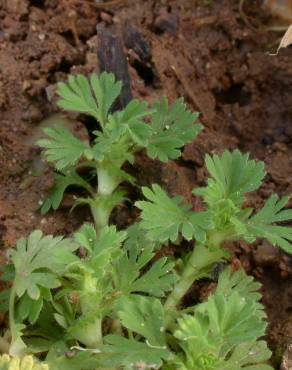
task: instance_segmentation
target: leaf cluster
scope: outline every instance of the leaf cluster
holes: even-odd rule
[[[141,211],[141,225],[147,232],[148,237],[153,240],[169,241],[175,241],[180,234],[188,240],[194,239],[201,243],[207,242],[211,245],[218,245],[225,241],[242,239],[250,243],[259,238],[265,238],[273,245],[277,246],[287,252],[292,253],[292,229],[288,226],[277,224],[292,220],[292,210],[283,208],[288,204],[288,196],[279,199],[277,195],[272,195],[258,212],[251,208],[245,208],[244,203],[247,193],[258,189],[265,174],[263,163],[250,160],[248,155],[235,150],[234,152],[225,151],[221,156],[206,157],[206,165],[210,175],[206,187],[195,189],[193,194],[203,198],[207,210],[199,212],[192,211],[190,206],[184,204],[181,197],[170,198],[159,185],[154,185],[150,188],[143,188],[143,193],[147,201],[140,201],[135,204]]]
[[[175,159],[180,156],[182,147],[193,140],[203,128],[200,124],[193,124],[198,118],[198,114],[189,111],[182,99],[177,100],[170,107],[166,98],[155,103],[151,109],[147,103],[137,100],[132,100],[123,110],[112,112],[113,104],[121,92],[122,86],[121,82],[116,81],[113,74],[104,72],[99,76],[92,74],[89,79],[82,75],[70,76],[67,83],[59,83],[57,92],[60,97],[58,104],[61,108],[71,111],[88,114],[96,119],[96,128],[93,132],[94,138],[91,142],[83,141],[73,135],[67,128],[58,126],[45,129],[46,138],[39,140],[38,145],[44,149],[44,154],[48,162],[54,165],[58,173],[55,184],[50,196],[45,202],[41,212],[46,213],[50,208],[57,209],[63,197],[64,191],[70,186],[78,186],[83,188],[90,197],[96,197],[89,181],[79,176],[78,169],[80,165],[90,168],[92,176],[97,176],[99,183],[103,182],[102,173],[104,169],[111,175],[111,185],[107,181],[106,191],[111,192],[123,181],[129,181],[130,176],[121,169],[124,163],[134,161],[134,155],[137,150],[145,149],[149,157],[166,162],[170,159]]]
[[[238,370],[242,369],[251,370],[264,370],[273,369],[264,363],[271,355],[264,341],[257,340],[265,334],[266,325],[264,318],[263,306],[258,302],[261,296],[258,292],[259,284],[254,282],[252,278],[248,277],[241,271],[232,274],[228,267],[220,275],[217,288],[214,293],[210,295],[207,301],[196,306],[193,313],[184,315],[178,320],[178,327],[174,333],[182,352],[174,360],[174,368],[183,370],[188,369],[201,370]]]

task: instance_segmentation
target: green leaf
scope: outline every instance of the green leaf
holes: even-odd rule
[[[150,295],[158,297],[164,296],[167,291],[171,290],[175,280],[174,276],[171,272],[173,268],[173,262],[167,262],[167,258],[160,258],[149,268],[143,274],[142,272],[154,256],[153,250],[156,245],[145,238],[134,234],[139,228],[135,230],[132,226],[130,232],[130,236],[126,241],[124,246],[125,252],[115,264],[115,287],[125,295],[135,292],[147,293]],[[140,234],[143,234],[142,229]]]
[[[285,197],[280,200],[277,195],[272,195],[267,201],[262,209],[247,221],[247,233],[255,238],[258,237],[267,239],[272,245],[277,246],[284,250],[285,252],[292,253],[292,247],[291,243],[292,239],[292,228],[287,226],[281,226],[273,224],[279,222],[292,221],[292,209],[282,210],[287,205],[289,198]]]
[[[42,294],[37,300],[30,298],[28,294],[25,294],[21,300],[17,310],[17,313],[21,321],[23,321],[28,318],[28,319],[31,324],[35,324],[39,317],[41,311],[43,307],[43,298]]]
[[[104,346],[103,349],[104,353],[110,354],[109,359],[103,364],[111,367],[124,366],[129,366],[134,367],[140,365],[151,367],[160,367],[162,364],[162,359],[166,359],[170,357],[170,354],[168,350],[161,348],[153,348],[146,344],[137,341],[132,339],[127,339],[123,337],[116,335],[109,335],[105,337],[105,340],[108,345]]]
[[[81,227],[77,233],[75,233],[75,239],[78,244],[87,249],[88,252],[92,253],[94,248],[98,241],[96,232],[95,228],[92,224],[86,223],[81,226]]]
[[[171,290],[173,286],[175,281],[175,277],[172,271],[175,264],[171,262],[168,262],[166,257],[162,257],[154,263],[148,271],[146,272],[139,278],[132,283],[131,288],[133,292],[143,292],[158,297],[164,296],[166,292]]]
[[[155,112],[152,116],[152,125],[151,123],[152,132],[147,149],[147,153],[149,157],[154,159],[157,158],[162,162],[166,162],[170,159],[177,159],[181,154],[181,147],[195,139],[202,129],[202,125],[198,124],[194,125],[194,123],[198,118],[198,114],[187,110],[183,99],[179,99],[170,107],[168,106],[168,102],[166,98],[163,99],[155,104],[154,107]]]
[[[263,341],[256,342],[252,342],[242,343],[235,348],[230,357],[223,366],[221,370],[238,370],[242,369],[247,370],[272,370],[273,368],[269,365],[262,363],[269,359],[271,355],[271,351],[267,348],[267,344]]]
[[[67,267],[68,265],[76,260],[73,252],[78,247],[69,239],[64,239],[61,237],[43,236],[41,231],[38,230],[31,233],[28,239],[20,239],[17,244],[16,250],[12,252],[11,257],[15,267],[16,276],[14,282],[14,287],[19,298],[27,293],[30,298],[37,301],[41,295],[41,287],[51,289],[58,287],[60,284],[58,277]]]
[[[79,176],[75,170],[72,170],[59,175],[56,175],[55,179],[55,183],[53,187],[50,192],[50,196],[45,200],[41,208],[41,213],[44,214],[48,212],[51,208],[55,210],[59,207],[61,203],[64,196],[64,193],[69,186],[76,186],[81,187],[85,189],[90,193],[92,192],[91,186],[80,176]]]
[[[68,84],[63,83],[59,83],[57,93],[61,98],[58,103],[61,108],[82,113],[86,113],[95,117],[104,127],[109,110],[116,99],[120,95],[122,85],[121,82],[116,82],[113,74],[104,72],[99,76],[92,74],[89,81],[86,77],[81,75],[73,76],[69,76]]]
[[[92,74],[90,80],[94,95],[98,104],[98,114],[97,118],[103,126],[105,124],[106,118],[111,107],[114,102],[121,92],[122,86],[122,82],[118,81],[117,83],[115,80],[115,76],[111,73],[104,72],[99,76],[95,75],[97,74]]]
[[[151,347],[166,349],[165,331],[164,322],[164,311],[161,302],[155,298],[133,295],[129,297],[122,297],[119,299],[118,306],[119,309],[118,314],[121,320],[123,326],[132,331],[143,336],[147,340],[147,344]]]
[[[90,370],[103,369],[100,365],[98,356],[90,351],[74,349],[70,350],[63,342],[58,342],[51,346],[49,353],[46,358],[46,363],[48,363],[50,370]]]
[[[144,195],[148,201],[139,201],[134,204],[142,210],[141,217],[142,218],[141,225],[147,232],[147,236],[152,240],[156,240],[162,242],[169,240],[176,241],[180,232],[188,240],[194,238],[201,242],[204,242],[206,238],[206,230],[212,228],[212,224],[208,212],[203,212],[195,213],[191,212],[190,206],[183,203],[182,197],[178,196],[171,199],[159,185],[152,185],[152,189],[144,187],[142,189]]]
[[[151,134],[151,127],[142,120],[151,113],[148,108],[147,102],[143,102],[133,99],[119,115],[120,125],[124,125],[127,129],[133,141],[140,146],[147,146],[148,140]]]
[[[258,162],[249,159],[249,155],[240,153],[238,150],[232,151],[234,152],[226,151],[220,156],[216,155],[211,156],[207,155],[205,161],[211,177],[208,181],[208,185],[207,187],[194,190],[194,194],[203,196],[206,203],[211,207],[217,202],[224,199],[229,199],[237,206],[241,206],[244,199],[244,194],[255,190],[259,188],[265,175],[264,166],[264,162]]]
[[[194,315],[184,315],[178,319],[178,327],[175,331],[174,335],[183,351],[184,355],[179,355],[174,362],[181,369],[210,369],[214,370],[269,369],[268,365],[261,364],[270,357],[270,352],[267,348],[265,343],[257,340],[264,335],[266,326],[264,319],[263,307],[259,302],[261,296],[257,292],[259,285],[240,271],[232,274],[229,267],[220,276],[216,290],[209,296],[207,301],[194,307]]]
[[[85,152],[89,150],[89,145],[75,137],[69,130],[61,126],[57,127],[52,128],[45,128],[44,131],[48,138],[39,140],[37,143],[39,146],[45,149],[45,153],[46,159],[50,162],[54,163],[57,170],[61,171],[67,168],[74,166],[84,154]]]
[[[233,272],[230,267],[224,269],[224,271],[220,274],[216,290],[216,294],[220,294],[228,297],[235,289],[239,295],[247,300],[251,300],[255,302],[259,302],[262,296],[259,292],[261,285],[260,283],[255,281],[253,277],[246,275],[244,271],[240,270]],[[259,309],[262,310],[263,306],[259,303]]]

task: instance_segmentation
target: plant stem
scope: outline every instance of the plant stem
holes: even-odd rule
[[[98,204],[94,203],[90,205],[91,212],[94,220],[95,227],[97,232],[101,229],[107,225],[108,225],[109,219],[112,209],[108,207],[104,207],[102,204]]]
[[[9,325],[11,333],[12,339],[12,344],[14,340],[15,339],[14,336],[15,318],[15,307],[14,309],[15,303],[16,293],[15,284],[13,284],[13,285],[10,292],[9,305]]]
[[[119,179],[118,179],[110,174],[109,170],[105,168],[105,165],[99,165],[97,168],[98,184],[97,189],[97,193],[95,199],[90,205],[91,211],[94,221],[97,232],[108,224],[110,215],[113,207],[111,200],[111,196],[119,184]]]
[[[166,314],[165,319],[166,328],[167,327],[171,326],[176,308],[180,301],[187,292],[193,283],[207,274],[214,263],[218,262],[227,256],[225,251],[217,247],[207,247],[206,244],[198,244],[194,249],[188,261],[180,278],[176,284],[172,292],[168,297],[166,301],[164,306]]]
[[[97,168],[98,182],[98,194],[101,195],[111,195],[116,188],[119,183],[119,181],[113,176],[109,173],[109,171],[102,166],[101,166]]]

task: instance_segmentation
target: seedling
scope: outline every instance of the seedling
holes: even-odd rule
[[[176,100],[171,107],[165,98],[157,102],[149,110],[148,103],[133,99],[122,111],[112,112],[111,108],[121,92],[122,83],[115,80],[114,75],[110,73],[103,73],[98,77],[95,73],[88,79],[82,75],[70,76],[67,84],[59,83],[57,93],[61,98],[58,103],[60,107],[70,111],[88,114],[96,119],[96,128],[93,132],[94,138],[91,142],[85,142],[80,140],[64,127],[45,128],[46,139],[39,140],[38,144],[45,149],[45,155],[48,161],[54,164],[57,174],[55,184],[50,196],[44,203],[41,212],[46,213],[50,208],[57,209],[67,188],[72,185],[83,188],[88,196],[78,198],[76,204],[89,204],[97,230],[108,224],[109,217],[113,208],[125,200],[125,192],[120,188],[120,184],[125,181],[134,182],[134,178],[122,169],[126,162],[134,163],[134,153],[144,148],[150,158],[165,162],[180,157],[181,149],[185,144],[194,140],[203,127],[199,124],[193,124],[198,118],[198,114],[190,112],[186,107],[182,99]],[[80,175],[80,167],[90,169],[90,178],[85,178]],[[98,186],[93,185],[95,179]]]
[[[288,196],[280,199],[276,195],[272,195],[267,201],[261,210],[256,213],[253,209],[243,207],[246,194],[259,188],[265,175],[263,162],[258,162],[249,159],[248,154],[242,154],[237,150],[233,152],[225,151],[222,155],[206,156],[206,165],[210,175],[207,186],[193,191],[195,195],[202,197],[206,205],[206,211],[193,212],[190,206],[184,204],[181,197],[169,198],[159,185],[154,185],[150,188],[142,188],[147,201],[140,201],[135,204],[142,210],[142,220],[141,225],[147,232],[147,236],[152,240],[164,242],[177,240],[180,234],[189,241],[194,240],[196,245],[186,262],[182,273],[172,292],[168,297],[165,306],[167,312],[166,321],[169,325],[174,319],[177,306],[195,280],[208,276],[216,262],[228,259],[229,255],[222,247],[224,242],[242,240],[248,243],[252,243],[258,238],[263,238],[269,241],[272,245],[277,246],[286,252],[292,253],[292,228],[287,226],[281,226],[276,223],[292,221],[292,209],[284,209],[288,202]]]
[[[273,194],[258,212],[243,206],[246,194],[259,188],[265,174],[263,163],[255,161],[237,151],[232,152],[226,151],[220,156],[206,157],[206,164],[210,174],[207,186],[194,191],[195,195],[202,197],[206,205],[206,211],[195,212],[183,202],[182,197],[171,198],[157,185],[142,190],[147,200],[136,202],[141,211],[141,223],[132,226],[124,231],[119,231],[113,226],[105,226],[97,231],[93,225],[85,224],[72,238],[44,237],[40,231],[35,231],[26,239],[20,241],[11,256],[12,265],[7,267],[4,278],[14,280],[9,295],[9,316],[11,336],[10,355],[17,356],[41,353],[50,369],[59,370],[134,369],[197,370],[272,370],[266,363],[270,356],[270,352],[261,337],[265,334],[266,321],[258,290],[260,285],[241,271],[233,273],[229,267],[220,274],[217,287],[204,303],[191,302],[182,306],[182,299],[196,279],[210,278],[216,263],[230,257],[223,247],[225,241],[244,240],[250,244],[257,238],[263,238],[287,252],[291,252],[292,228],[276,224],[292,220],[292,210],[283,210],[289,198],[279,199]],[[165,257],[155,258],[155,251],[169,241],[175,242],[180,235],[195,244],[193,251],[184,257],[179,265]],[[84,258],[75,253],[82,246]]]

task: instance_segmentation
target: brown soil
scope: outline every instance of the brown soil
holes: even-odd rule
[[[0,243],[3,255],[7,247],[13,246],[18,238],[26,235],[35,228],[41,228],[45,233],[67,234],[75,230],[82,221],[90,216],[85,211],[78,209],[68,216],[71,199],[67,197],[60,211],[41,217],[39,207],[52,183],[52,171],[41,162],[39,150],[31,144],[40,133],[40,121],[58,111],[51,99],[56,82],[65,79],[69,73],[98,71],[96,26],[112,29],[119,35],[125,35],[130,25],[141,34],[149,48],[146,56],[138,50],[127,50],[133,95],[151,101],[163,95],[173,99],[183,95],[191,108],[200,111],[205,128],[198,140],[186,147],[181,160],[163,166],[140,155],[134,169],[141,184],[160,182],[173,194],[181,193],[196,206],[190,189],[204,183],[206,173],[202,163],[205,153],[236,148],[250,152],[252,157],[265,161],[268,175],[259,193],[251,198],[253,205],[260,205],[273,191],[281,195],[292,193],[292,74],[291,49],[281,51],[277,57],[266,53],[276,49],[278,34],[267,32],[256,32],[242,19],[237,0],[200,0],[122,1],[109,7],[92,6],[93,0],[0,0],[0,177]],[[242,243],[234,246],[234,263],[243,265],[247,272],[255,275],[263,284],[264,301],[269,317],[269,343],[277,358],[292,339],[292,258],[262,243],[250,247]],[[268,20],[258,1],[244,11],[258,24]],[[114,215],[119,220],[128,215],[128,210],[122,207]],[[73,128],[83,136],[84,131],[79,122]]]

